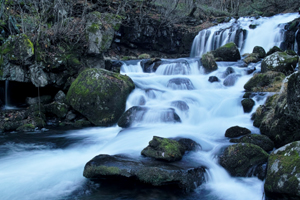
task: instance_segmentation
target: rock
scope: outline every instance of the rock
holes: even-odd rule
[[[92,125],[91,122],[87,121],[89,120],[83,119],[82,119],[75,121],[74,126],[74,127],[79,128],[90,126]]]
[[[69,121],[71,121],[75,119],[76,118],[76,114],[73,113],[73,111],[69,111],[66,116],[66,120]]]
[[[243,109],[245,113],[249,113],[251,112],[253,107],[255,104],[254,100],[249,98],[245,98],[247,99],[243,99],[241,102],[241,103],[243,107]]]
[[[149,184],[155,186],[164,186],[166,185],[178,187],[182,189],[187,192],[195,189],[204,182],[205,168],[199,165],[190,163],[186,163],[178,162],[170,164],[166,164],[166,162],[149,160],[147,159],[137,160],[124,155],[113,155],[115,156],[105,155],[102,154],[95,157],[85,165],[83,175],[87,178],[94,180],[101,179],[118,181],[118,179],[126,179],[129,185],[131,181],[136,182]]]
[[[270,158],[269,156],[268,163],[267,174],[264,187],[267,197],[276,200],[286,199],[295,200],[300,198],[300,182],[299,178],[300,174],[300,140],[286,145],[282,147],[271,153]]]
[[[255,92],[279,92],[282,86],[282,81],[284,80],[285,76],[283,73],[279,72],[267,71],[269,72],[263,73],[256,73],[244,86],[244,87],[246,91]]]
[[[1,58],[4,60],[2,61],[7,60],[11,63],[17,65],[28,66],[32,64],[32,58],[34,54],[34,48],[33,44],[30,39],[26,34],[18,34],[16,35],[10,35],[8,39],[5,42],[0,48],[0,52]]]
[[[230,142],[237,143],[249,143],[254,144],[260,147],[264,150],[268,152],[273,150],[274,146],[274,142],[271,139],[264,135],[256,134],[249,134],[237,139],[231,139]]]
[[[253,94],[250,92],[245,92],[245,95],[244,93],[243,98],[251,98],[249,97]]]
[[[291,50],[285,50],[284,52],[291,56],[297,56],[297,53],[295,51]]]
[[[172,89],[175,90],[191,90],[195,89],[193,83],[189,80],[191,79],[185,78],[172,78],[174,79],[170,79],[167,85],[167,87]]]
[[[35,65],[31,65],[29,68],[30,73],[31,81],[36,87],[45,87],[49,82],[49,77],[43,70],[44,67],[42,65],[34,64]]]
[[[163,160],[171,162],[181,160],[185,150],[180,144],[179,142],[170,139],[153,136],[153,139],[150,141],[148,146],[142,150],[141,154],[147,157],[151,157],[156,159],[159,160]]]
[[[219,78],[215,76],[210,76],[208,80],[208,81],[212,83],[215,82],[220,82]]]
[[[134,106],[129,109],[119,118],[118,122],[118,126],[122,127],[123,128],[127,128],[131,126],[133,122],[138,122],[142,121],[144,114],[147,112],[148,108],[144,107],[136,106]]]
[[[239,144],[235,144],[230,146],[225,149],[224,153],[220,156],[219,161],[220,165],[224,167],[232,176],[245,177],[251,175],[249,172],[259,165],[266,163],[269,155],[261,148],[259,146],[252,144],[246,143],[243,143]]]
[[[246,74],[249,74],[247,75],[254,73],[252,72],[256,71],[256,67],[250,67],[249,69],[249,67],[245,69]]]
[[[53,114],[59,118],[64,118],[68,112],[69,106],[64,103],[62,103],[54,101],[50,104],[45,105],[45,107],[46,113],[50,113]]]
[[[291,56],[284,52],[276,52],[272,54],[263,59],[262,63],[261,64],[261,70],[263,73],[269,71],[275,71],[285,73],[283,74],[288,75],[294,72],[297,64],[298,62],[298,56]]]
[[[42,95],[44,96],[36,97],[27,97],[26,99],[26,103],[29,105],[36,105],[40,103],[42,104],[46,104],[51,102],[52,97],[49,95]]]
[[[267,52],[266,56],[268,56],[276,52],[283,52],[283,50],[276,46],[273,47]]]
[[[54,99],[56,101],[62,103],[66,100],[65,99],[66,96],[64,92],[60,90],[55,96]]]
[[[235,43],[228,43],[223,46],[213,51],[212,52],[215,58],[221,58],[222,61],[237,61],[241,59],[240,53]]]
[[[251,133],[252,132],[248,129],[243,127],[236,126],[233,126],[226,130],[225,134],[225,138],[226,137],[232,138],[241,136],[246,135]]]
[[[74,109],[83,115],[91,122],[95,125],[106,126],[116,123],[125,110],[126,100],[131,91],[135,88],[133,81],[127,76],[118,74],[101,69],[88,69],[83,71],[72,84],[67,94],[66,100]]]
[[[185,101],[184,101],[178,100],[180,101],[175,101],[171,102],[171,106],[173,106],[177,108],[182,111],[186,111],[189,110],[189,107]]]
[[[299,113],[299,97],[300,77],[298,73],[294,73],[288,80],[287,89],[284,86],[281,93],[268,98],[265,105],[256,113],[255,118],[260,129],[261,133],[269,137],[274,143],[276,148],[278,148],[294,141],[300,140],[300,136],[299,133],[300,129],[299,120],[300,120]]]
[[[259,46],[255,46],[253,49],[253,52],[251,53],[257,53],[258,54],[258,58],[264,58],[266,55],[266,53],[263,47]]]
[[[105,69],[113,72],[120,73],[121,66],[124,64],[122,61],[116,60],[105,60]]]
[[[250,54],[245,58],[242,60],[247,64],[252,63],[256,63],[260,61],[259,54],[257,53],[252,53]]]
[[[32,124],[25,124],[21,126],[16,129],[18,131],[27,132],[31,132],[35,130],[35,126]]]
[[[88,44],[88,54],[95,55],[100,54],[105,51],[110,47],[114,37],[114,32],[120,28],[121,20],[121,19],[117,17],[118,16],[111,13],[100,13],[96,11],[94,11],[87,16],[87,21],[86,25]]]
[[[231,74],[227,76],[223,82],[223,85],[226,86],[234,86],[236,82],[238,79],[238,75],[234,73],[235,74]]]
[[[202,149],[201,145],[194,141],[188,138],[182,138],[178,140],[177,140],[179,144],[183,147],[185,151],[197,151]]]
[[[148,54],[142,54],[138,56],[138,59],[149,59],[151,56]]]
[[[145,59],[141,61],[140,64],[142,67],[144,72],[149,73],[155,72],[160,65],[162,64],[162,60],[160,59]]]
[[[201,61],[204,69],[205,71],[205,73],[209,73],[218,69],[217,63],[215,61],[214,55],[210,52],[207,53],[202,55]]]
[[[223,76],[224,78],[231,74],[234,74],[235,72],[235,70],[231,67],[227,67],[224,73],[223,72]]]

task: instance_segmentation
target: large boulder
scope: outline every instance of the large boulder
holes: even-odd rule
[[[269,71],[265,73],[260,73],[254,74],[254,75],[244,86],[244,87],[246,91],[255,92],[279,92],[282,86],[282,81],[284,80],[285,76],[284,74],[280,72]]]
[[[252,53],[250,54],[245,58],[242,60],[247,64],[252,63],[256,63],[260,61],[260,58],[258,53]]]
[[[300,76],[297,72],[290,77],[288,82],[287,89],[283,87],[282,93],[274,95],[267,100],[265,105],[261,107],[259,111],[256,112],[255,119],[256,123],[259,127],[262,134],[267,135],[270,139],[274,141],[276,149],[294,141],[300,140],[300,136],[299,133],[300,129],[299,120],[300,120],[299,113],[299,94]]]
[[[162,160],[169,161],[169,162],[181,160],[183,155],[184,155],[185,151],[184,147],[178,142],[174,140],[171,139],[154,136],[153,135],[153,139],[150,141],[148,146],[142,150],[141,154],[145,156],[154,158],[158,160]]]
[[[276,52],[272,54],[263,59],[262,63],[261,64],[261,70],[262,72],[273,71],[281,72],[285,74],[286,75],[288,75],[295,71],[296,66],[298,61],[298,56],[291,56],[284,52]]]
[[[249,134],[237,139],[231,139],[230,142],[237,143],[249,143],[254,144],[260,147],[264,150],[268,152],[268,151],[272,151],[274,147],[274,142],[267,137],[268,136],[257,134]]]
[[[72,84],[67,94],[66,99],[73,108],[84,116],[95,125],[106,126],[111,125],[117,122],[119,118],[125,110],[126,100],[131,91],[135,88],[133,81],[127,76],[122,75],[111,72],[101,69],[87,69],[80,74]]]
[[[205,73],[209,73],[218,69],[218,66],[216,62],[215,61],[214,55],[210,52],[207,53],[202,55],[201,61],[204,69],[205,71]]]
[[[283,52],[283,50],[276,46],[275,46],[270,49],[269,50],[266,55],[267,56],[268,56],[276,52]]]
[[[242,177],[251,176],[250,172],[258,166],[263,164],[266,163],[269,155],[263,149],[256,145],[248,143],[241,143],[239,144],[235,144],[230,146],[225,149],[224,153],[220,156],[219,161],[220,165],[224,167],[232,176],[238,176]]]
[[[118,181],[118,179],[122,180],[127,180],[127,184],[131,184],[133,180],[133,182],[140,182],[148,184],[155,186],[165,186],[165,185],[178,187],[188,192],[195,189],[204,182],[205,168],[197,164],[183,162],[179,162],[168,164],[162,161],[157,161],[145,159],[140,160],[134,159],[124,155],[113,155],[115,156],[105,155],[102,154],[95,157],[85,165],[83,175],[87,178],[93,180],[97,180],[101,179]]]
[[[268,165],[267,174],[264,187],[267,196],[275,200],[279,200],[286,199],[293,200],[300,199],[300,140],[286,145],[278,149],[271,154],[268,160]]]
[[[251,133],[252,132],[248,129],[243,127],[238,126],[234,126],[229,128],[228,128],[225,133],[225,137],[227,137],[232,138],[241,136],[246,135]]]
[[[239,51],[235,43],[228,43],[223,46],[213,51],[212,52],[212,53],[216,59],[224,61],[236,61],[241,59],[241,56]]]

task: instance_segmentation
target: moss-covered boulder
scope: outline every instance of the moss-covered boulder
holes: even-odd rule
[[[292,200],[300,199],[300,140],[286,145],[278,149],[271,154],[268,160],[268,166],[266,179],[264,187],[267,196],[272,199],[279,200],[285,199]]]
[[[282,81],[284,80],[285,76],[284,74],[280,72],[269,71],[265,73],[258,73],[253,76],[244,86],[245,90],[251,92],[279,92],[282,86]]]
[[[25,124],[21,126],[16,129],[18,131],[25,132],[29,132],[34,131],[35,127],[33,124]]]
[[[268,152],[268,151],[272,151],[274,147],[274,143],[271,139],[264,135],[258,134],[249,134],[237,139],[231,139],[230,142],[237,143],[249,143],[254,144],[260,147],[264,150]]]
[[[124,111],[125,110],[126,100],[131,91],[135,88],[133,81],[127,76],[111,72],[101,69],[87,69],[80,74],[72,84],[67,94],[66,99],[73,108],[84,116],[95,125],[103,126],[107,126],[116,123]]]
[[[270,49],[269,50],[266,55],[267,56],[268,56],[276,52],[283,52],[283,50],[276,46],[275,46]]]
[[[288,75],[294,72],[297,64],[298,62],[298,56],[291,56],[284,52],[276,52],[272,54],[263,59],[262,63],[261,64],[261,70],[262,72],[273,71],[281,72],[285,74],[286,75]]]
[[[252,132],[248,129],[243,127],[238,126],[234,126],[229,128],[228,128],[225,133],[225,137],[227,137],[232,138],[241,136],[246,135],[251,133]]]
[[[247,64],[252,63],[256,63],[260,61],[260,58],[258,53],[252,53],[250,54],[245,58],[242,60]]]
[[[205,71],[205,73],[209,73],[218,69],[217,63],[215,61],[214,55],[210,52],[207,53],[203,55],[202,56],[201,60],[203,67]]]
[[[8,39],[0,48],[0,65],[5,62],[3,61],[7,60],[11,63],[19,65],[28,65],[32,64],[31,59],[33,57],[34,53],[34,48],[33,44],[28,36],[24,34],[19,34],[17,35],[11,35]]]
[[[158,160],[163,160],[171,162],[172,161],[176,161],[181,160],[185,150],[177,141],[171,139],[154,136],[153,135],[153,139],[149,142],[149,144],[146,148],[142,150],[141,154],[145,156],[154,158]]]
[[[259,58],[264,58],[266,55],[266,53],[263,47],[259,46],[255,46],[253,49],[252,53],[257,53]]]
[[[217,60],[228,61],[236,61],[241,59],[241,56],[239,51],[235,43],[228,43],[223,46],[213,51],[212,52],[215,58],[220,58]]]
[[[68,112],[69,108],[69,106],[64,103],[59,102],[55,101],[49,104],[45,105],[45,109],[46,113],[50,113],[54,115],[59,118],[64,118]]]
[[[242,100],[241,103],[243,107],[244,112],[247,113],[251,112],[253,107],[255,104],[254,100],[250,98],[246,98]]]
[[[229,146],[225,149],[223,154],[220,156],[219,161],[220,165],[224,167],[232,176],[246,177],[248,175],[253,175],[249,173],[249,172],[254,169],[254,168],[267,162],[268,157],[269,155],[263,149],[256,145],[247,143],[239,143],[241,144],[236,144]]]
[[[113,155],[113,156],[101,154],[95,157],[86,164],[84,168],[83,176],[89,179],[97,181],[106,181],[113,180],[116,184],[120,180],[126,180],[126,184],[137,184],[144,183],[149,184],[155,186],[173,186],[178,187],[187,192],[195,189],[203,183],[205,179],[204,176],[205,172],[205,168],[198,163],[176,162],[171,165],[165,162],[161,161],[155,161],[144,158],[139,159],[135,159],[125,155]]]

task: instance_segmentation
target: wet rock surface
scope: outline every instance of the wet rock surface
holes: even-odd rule
[[[246,135],[251,133],[252,132],[248,129],[243,127],[238,126],[234,126],[229,128],[228,128],[225,133],[225,137],[227,137],[232,138],[241,136]]]
[[[264,135],[256,134],[249,134],[242,137],[238,139],[231,139],[230,142],[235,143],[249,143],[254,144],[260,147],[264,150],[268,152],[273,150],[274,148],[274,143],[271,139]]]
[[[159,186],[172,185],[180,188],[186,191],[190,191],[195,189],[204,182],[205,168],[196,164],[187,163],[183,162],[167,163],[160,161],[156,161],[145,159],[135,158],[131,158],[125,155],[112,155],[114,156],[100,154],[87,163],[85,166],[83,174],[85,177],[95,181],[98,179],[104,178],[108,180],[112,179],[117,181],[122,179],[126,179],[130,184],[130,181],[136,182],[140,182],[148,184],[155,186]]]

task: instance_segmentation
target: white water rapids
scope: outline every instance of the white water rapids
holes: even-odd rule
[[[211,199],[228,200],[263,200],[263,182],[255,177],[241,178],[231,177],[218,163],[217,156],[221,148],[230,144],[224,133],[229,127],[237,125],[248,128],[254,133],[259,133],[259,129],[252,126],[251,115],[259,105],[264,103],[266,97],[255,96],[255,106],[251,113],[244,113],[241,102],[244,91],[243,85],[253,76],[246,73],[240,62],[218,62],[218,70],[206,75],[198,64],[198,58],[182,58],[178,60],[168,60],[169,64],[162,65],[154,73],[144,73],[138,61],[122,65],[121,73],[131,77],[137,87],[130,95],[127,101],[127,108],[142,104],[150,109],[142,119],[129,128],[118,134],[122,129],[118,126],[107,128],[87,128],[79,130],[67,131],[62,134],[48,135],[44,133],[30,133],[26,135],[34,135],[33,139],[28,141],[23,137],[13,142],[7,141],[0,143],[0,200],[80,199],[90,200],[99,199],[140,199],[135,197],[129,198],[127,193],[117,195],[103,191],[100,198],[93,197],[93,187],[100,191],[102,186],[94,185],[87,187],[88,182],[82,175],[85,163],[98,154],[117,154],[122,153],[129,154],[134,157],[139,156],[142,149],[146,147],[153,136],[170,137],[184,137],[192,139],[201,144],[203,150],[186,155],[184,159],[197,160],[207,167],[207,182],[202,185],[191,194],[173,199],[196,199],[207,200]],[[266,50],[277,42],[277,33],[273,32],[278,28],[278,24],[288,22],[299,16],[295,14],[286,14],[268,18],[258,19],[255,23],[264,25],[249,31],[242,49],[243,53],[250,53],[255,45],[263,46]],[[224,79],[223,74],[228,66],[233,68],[238,76],[235,86],[227,87],[222,84]],[[164,122],[164,114],[168,108],[173,108],[181,119],[181,123]],[[174,106],[174,101],[184,101],[188,106],[188,110],[183,111]],[[188,80],[188,84],[172,85],[169,81],[174,78]],[[62,148],[54,145],[55,141],[60,139],[64,141],[75,140]],[[208,76],[218,76],[221,82],[209,83]],[[43,137],[50,142],[36,142],[36,137]],[[248,67],[256,67],[259,71],[260,63]],[[152,199],[150,194],[142,199]],[[272,28],[265,25],[270,21]],[[186,64],[176,65],[179,61]],[[7,138],[0,135],[0,140]],[[239,19],[242,25],[244,23],[243,19]]]

